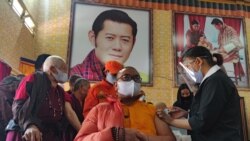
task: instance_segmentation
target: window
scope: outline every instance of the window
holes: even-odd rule
[[[32,19],[30,18],[32,17],[24,17],[24,23],[25,25],[29,30],[33,35],[34,33],[34,31],[35,25]]]
[[[34,34],[34,30],[36,26],[35,25],[33,20],[31,16],[27,10],[23,2],[21,1],[23,0],[8,0],[8,1],[12,8],[17,14],[24,23],[25,25],[32,34]]]
[[[12,3],[12,7],[19,17],[21,17],[24,11],[23,7],[21,5],[18,0],[13,0]]]

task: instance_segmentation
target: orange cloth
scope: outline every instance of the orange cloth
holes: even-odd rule
[[[122,105],[118,102],[101,103],[93,108],[91,110],[85,119],[80,130],[79,131],[74,141],[111,141],[112,139],[111,127],[119,127],[134,128],[139,130],[148,135],[156,135],[156,131],[154,122],[155,120],[155,108],[151,105],[138,101],[137,101],[133,104],[128,106]],[[121,109],[125,110],[123,111],[123,113]]]
[[[117,104],[113,103],[100,103],[100,104],[92,108],[90,112],[88,114],[83,123],[81,128],[75,138],[74,141],[112,141],[112,137],[111,128],[114,127],[123,127],[123,115],[120,109],[115,106]]]
[[[84,117],[86,117],[88,113],[93,107],[102,102],[106,102],[107,101],[106,98],[108,96],[117,97],[116,92],[114,86],[105,80],[102,80],[102,81],[92,86],[89,91],[87,95],[85,100],[83,113]]]
[[[124,115],[124,127],[129,128],[134,128],[139,130],[148,135],[156,135],[155,122],[155,115],[156,111],[154,106],[140,101],[138,101],[129,106],[125,105],[122,105],[122,107]]]
[[[105,70],[108,71],[112,74],[117,74],[119,70],[121,70],[123,67],[123,65],[116,61],[109,61],[105,63]]]

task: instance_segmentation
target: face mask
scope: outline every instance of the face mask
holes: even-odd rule
[[[56,69],[58,73],[56,74],[52,73],[52,74],[55,78],[57,81],[57,82],[61,83],[65,83],[68,79],[68,77],[67,73],[65,73],[60,70],[56,68]]]
[[[130,80],[132,81],[118,81],[117,84],[119,94],[126,96],[130,96],[132,97],[137,94],[139,94],[141,85],[142,84],[134,82],[134,80]]]
[[[114,84],[115,80],[116,82],[116,77],[112,75],[109,73],[107,73],[106,78],[106,79],[109,83]]]
[[[201,83],[201,82],[203,78],[202,72],[201,71],[201,67],[200,67],[198,72],[197,72],[192,69],[189,70],[193,72],[193,76],[195,79],[196,84],[197,83]]]

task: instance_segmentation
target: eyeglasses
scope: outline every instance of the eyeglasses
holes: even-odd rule
[[[132,76],[128,74],[126,74],[122,75],[119,79],[118,77],[118,81],[120,79],[124,81],[129,81],[133,80],[138,83],[141,83],[142,79],[140,76],[141,75],[136,75]]]
[[[194,60],[190,61],[184,61],[183,64],[187,67],[188,67],[193,63],[196,61]]]

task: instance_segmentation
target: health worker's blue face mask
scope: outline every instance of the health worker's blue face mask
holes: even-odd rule
[[[194,60],[191,61],[183,63],[187,66],[187,67],[191,73],[190,74],[191,78],[196,82],[194,83],[201,83],[202,79],[203,79],[203,75],[201,71],[201,65],[198,71],[196,71],[193,69],[193,65],[192,64],[196,61]]]

